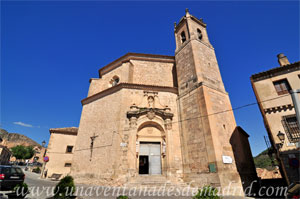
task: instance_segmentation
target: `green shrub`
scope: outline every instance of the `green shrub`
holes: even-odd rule
[[[218,191],[217,189],[211,186],[204,186],[203,188],[198,190],[198,193],[192,198],[195,199],[218,199],[221,198],[217,195]]]
[[[39,173],[41,173],[41,169],[38,167],[37,167],[33,169],[32,172]]]
[[[123,196],[121,195],[116,198],[118,199],[129,199],[129,197],[127,196]]]
[[[74,198],[73,193],[74,195],[76,187],[75,186],[73,177],[69,176],[65,176],[65,177],[60,180],[60,181],[56,186],[54,190],[54,198],[59,199],[67,199]]]
[[[264,168],[270,171],[275,169],[275,166],[278,166],[279,164],[276,159],[275,154],[271,154],[271,156],[269,156],[268,151],[268,149],[262,152],[258,155],[255,158],[254,156],[254,161],[256,168]]]

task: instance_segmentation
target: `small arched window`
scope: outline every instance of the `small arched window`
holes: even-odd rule
[[[186,40],[186,36],[184,31],[182,31],[181,36],[181,41],[183,44]]]
[[[203,36],[201,30],[199,29],[197,29],[197,33],[199,41],[200,39],[201,41]]]
[[[115,76],[113,77],[111,83],[112,81],[111,85],[114,86],[118,84],[120,80],[118,76]]]

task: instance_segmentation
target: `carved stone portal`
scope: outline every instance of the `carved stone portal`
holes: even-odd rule
[[[130,111],[127,112],[127,118],[129,119],[130,123],[130,127],[132,128],[137,125],[136,124],[138,118],[144,115],[150,120],[152,120],[157,116],[161,118],[165,121],[165,125],[166,129],[170,130],[172,127],[172,123],[173,113],[171,113],[171,109],[167,106],[162,106],[159,101],[157,92],[152,92],[144,91],[144,96],[139,106],[135,104],[134,104],[130,107]]]

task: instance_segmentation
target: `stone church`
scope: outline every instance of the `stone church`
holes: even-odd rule
[[[196,186],[210,185],[225,187],[229,185],[237,187],[242,187],[241,179],[236,166],[232,147],[230,143],[231,136],[236,128],[236,124],[228,94],[224,87],[214,49],[209,40],[205,24],[202,19],[198,19],[187,12],[175,26],[174,32],[176,43],[175,56],[171,56],[135,53],[128,53],[98,70],[99,78],[91,78],[88,97],[82,100],[82,113],[76,141],[70,173],[78,183],[87,183],[105,185],[125,185],[143,182],[154,178],[175,184],[192,182]]]

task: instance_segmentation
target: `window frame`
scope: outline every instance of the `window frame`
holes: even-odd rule
[[[275,90],[279,96],[280,95],[288,94],[291,89],[290,85],[287,78],[283,78],[285,79],[281,79],[279,80],[273,81],[273,83]],[[284,82],[285,86],[285,88],[282,86]],[[278,89],[277,85],[279,86],[280,90]]]
[[[64,167],[72,167],[72,163],[68,162],[65,162]]]
[[[113,87],[119,84],[120,82],[120,77],[116,75],[114,76],[113,77],[110,82],[111,86],[112,87]]]
[[[71,145],[67,145],[66,149],[66,153],[73,153],[73,148],[75,147]],[[71,150],[71,152],[68,151],[69,146],[70,147],[72,147]]]

